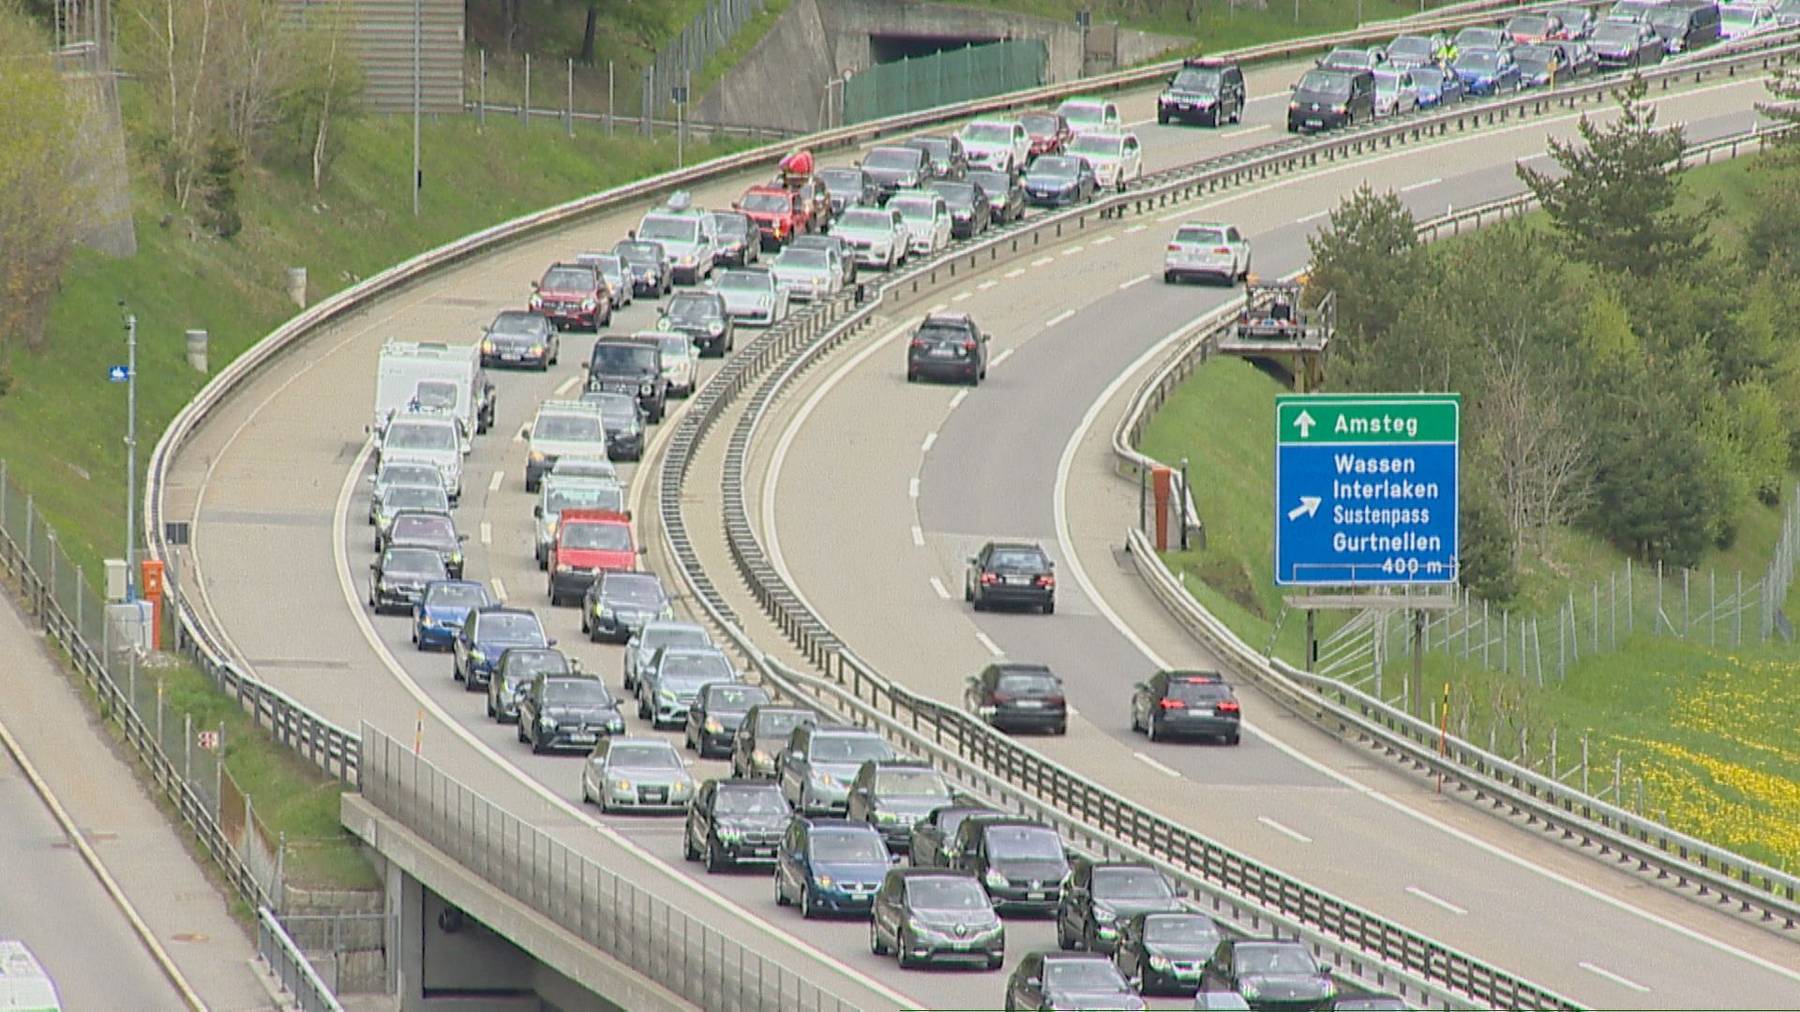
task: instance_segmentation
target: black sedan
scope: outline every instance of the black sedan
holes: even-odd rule
[[[1034,160],[1024,177],[1023,184],[1027,201],[1034,206],[1062,206],[1091,201],[1099,188],[1091,163],[1075,156],[1045,155]]]
[[[834,218],[848,207],[856,205],[877,206],[880,202],[880,189],[862,169],[853,167],[835,167],[818,170],[817,177],[826,189],[832,214]]]
[[[673,265],[660,241],[624,240],[615,244],[612,251],[623,260],[631,274],[634,295],[646,295],[654,299],[669,294],[673,289]]]
[[[1054,613],[1055,589],[1054,565],[1040,546],[1035,544],[988,542],[976,556],[970,557],[965,582],[965,598],[978,612],[997,605],[1039,608],[1046,615]]]
[[[1217,738],[1232,746],[1239,743],[1241,724],[1241,705],[1221,675],[1211,671],[1164,671],[1134,686],[1131,702],[1131,723],[1133,731],[1143,731],[1153,742],[1179,736]]]
[[[616,701],[600,679],[594,677],[538,674],[518,703],[518,738],[538,754],[559,749],[591,750],[601,737],[624,734],[624,720]]]
[[[690,708],[684,727],[684,745],[704,758],[729,758],[737,733],[751,707],[772,703],[768,691],[760,686],[734,682],[714,682],[702,688]]]
[[[1203,969],[1223,937],[1218,925],[1202,913],[1151,912],[1135,914],[1122,925],[1114,961],[1139,994],[1194,994],[1198,988]]]
[[[377,614],[390,610],[408,610],[422,598],[426,584],[449,578],[442,556],[435,550],[425,547],[389,546],[370,563],[371,581],[368,604]]]
[[[729,266],[747,266],[760,260],[761,237],[757,226],[747,215],[732,211],[709,212],[718,236],[718,246],[715,253],[715,264]]]
[[[558,333],[548,318],[541,313],[524,311],[503,311],[487,326],[480,343],[481,363],[483,367],[503,366],[542,369],[558,357]]]
[[[967,177],[968,182],[980,187],[989,200],[991,221],[995,224],[1003,224],[1020,220],[1024,217],[1027,202],[1024,187],[1019,176],[1007,172],[988,170],[972,170]]]
[[[931,183],[931,188],[944,197],[952,218],[952,236],[958,238],[968,238],[979,235],[987,230],[992,223],[992,207],[984,190],[979,185],[959,180],[938,180]]]
[[[691,861],[704,861],[708,872],[721,872],[749,862],[772,864],[776,860],[777,850],[792,813],[777,784],[767,779],[709,780],[702,784],[694,801],[689,807],[684,832],[684,856]]]

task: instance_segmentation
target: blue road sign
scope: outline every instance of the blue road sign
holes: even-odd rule
[[[1275,494],[1275,580],[1283,586],[1437,584],[1455,582],[1458,554],[1460,395],[1408,395],[1307,395],[1278,397]]]
[[[109,381],[115,383],[124,383],[129,381],[131,377],[131,370],[127,365],[116,364],[108,367],[107,374]]]

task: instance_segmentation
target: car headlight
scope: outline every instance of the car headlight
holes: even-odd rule
[[[983,880],[986,885],[991,888],[1004,888],[1009,884],[1006,876],[997,870],[989,868],[984,874]]]
[[[423,628],[435,627],[437,623],[428,613],[421,612],[418,617],[419,624]]]
[[[624,732],[624,722],[622,717],[614,715],[608,722],[608,727],[609,733],[620,734]]]
[[[463,560],[463,553],[459,550],[452,552],[449,557],[451,564],[456,565],[462,564]]]
[[[622,793],[628,793],[632,791],[633,787],[631,780],[619,778],[612,782],[613,789]]]
[[[703,729],[706,733],[715,735],[723,733],[724,729],[722,724],[716,718],[708,717],[704,723]]]
[[[606,605],[597,602],[595,608],[596,614],[603,618],[610,619],[615,615],[614,609]]]
[[[574,568],[572,565],[558,562],[554,570],[559,573],[565,573],[572,572]]]
[[[481,663],[485,661],[485,655],[483,651],[479,649],[471,649],[469,653],[469,657],[472,662]]]
[[[900,821],[901,817],[896,813],[888,811],[878,811],[874,813],[877,822],[893,824]]]
[[[694,783],[690,780],[684,779],[676,781],[672,784],[671,791],[672,796],[684,796],[692,792]]]
[[[772,755],[765,750],[758,749],[753,751],[752,756],[753,763],[761,765],[771,764],[773,760]]]
[[[672,605],[665,605],[658,613],[658,618],[666,621],[674,619],[674,613]]]
[[[811,773],[812,779],[823,786],[833,786],[836,781],[832,774],[823,770],[814,769]]]
[[[1260,990],[1254,980],[1248,979],[1243,979],[1239,981],[1239,993],[1248,1000],[1252,1000],[1259,996]]]
[[[530,450],[528,458],[531,463],[542,463],[546,461],[546,456],[544,452],[535,450]]]
[[[834,888],[835,880],[831,875],[827,874],[817,874],[814,878],[815,883],[821,888],[828,890]]]
[[[647,396],[652,394],[654,389],[653,384],[649,382],[645,382],[638,388],[641,395]]]
[[[588,311],[596,309],[598,305],[598,301],[590,297],[582,300],[581,306],[583,310]]]
[[[1166,972],[1172,969],[1172,963],[1167,957],[1159,954],[1150,956],[1148,963],[1151,968],[1160,972]]]
[[[534,343],[530,346],[528,354],[533,355],[540,355],[544,353],[546,347],[541,343]],[[592,307],[584,307],[591,309]]]
[[[720,826],[716,828],[716,834],[722,842],[731,843],[735,843],[741,840],[743,836],[743,830],[733,827]]]
[[[718,336],[722,334],[724,330],[724,324],[720,321],[710,321],[707,326],[708,333],[713,336]]]
[[[556,720],[550,716],[546,714],[540,716],[538,723],[543,728],[547,730],[553,730],[556,725]]]
[[[528,301],[529,307],[535,310],[542,307],[543,301],[541,297],[533,294]]]
[[[671,703],[676,702],[678,698],[677,693],[671,689],[664,688],[658,690],[657,695],[660,700]]]
[[[488,339],[484,339],[481,343],[481,351],[485,354],[492,354],[494,350],[494,345],[492,341]]]

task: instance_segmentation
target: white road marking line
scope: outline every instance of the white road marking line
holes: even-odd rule
[[[1006,272],[1002,277],[1006,279],[1013,279],[1023,275],[1027,268],[1019,267]]]
[[[488,487],[490,492],[496,492],[501,488],[505,475],[504,471],[495,470],[492,474]]]
[[[1061,255],[1064,257],[1069,257],[1082,253],[1086,246],[1077,244],[1062,251]]]
[[[999,281],[994,279],[990,279],[980,283],[977,287],[977,290],[986,291],[998,285]]]
[[[571,376],[558,386],[555,391],[558,396],[562,396],[567,394],[575,388],[578,383],[580,383],[583,377],[579,374]]]
[[[1067,309],[1051,318],[1045,324],[1046,329],[1052,328],[1072,318],[1075,313],[1073,309]]]
[[[1066,705],[1066,711],[1068,716],[1073,717],[1080,717],[1080,711],[1073,706]]]
[[[1404,891],[1425,901],[1459,916],[1468,914],[1467,910],[1415,886],[1408,885]]]
[[[1266,816],[1258,816],[1257,821],[1282,834],[1304,844],[1310,844],[1314,841],[1309,837],[1278,822]]]
[[[939,303],[927,309],[927,315],[941,312],[949,307],[947,303]]]
[[[918,547],[923,547],[925,543],[921,527],[917,525],[913,525],[910,532],[914,545]]]
[[[1147,225],[1141,223],[1135,224],[1125,229],[1123,234],[1134,234],[1142,231],[1146,229]]]
[[[490,522],[482,521],[479,527],[479,541],[484,545],[490,544],[492,530]]]
[[[504,602],[507,600],[507,591],[504,583],[499,577],[495,577],[490,580],[497,601]]]
[[[1031,262],[1030,266],[1035,268],[1049,264],[1054,262],[1054,257],[1049,256],[1045,256],[1036,259]]]
[[[928,453],[934,445],[938,435],[937,431],[933,430],[926,435],[923,440],[921,446],[921,453]]]
[[[1095,246],[1103,245],[1114,241],[1116,237],[1111,235],[1105,235],[1093,240],[1090,245]]]
[[[945,600],[949,599],[950,595],[947,589],[938,577],[932,576],[929,581],[933,589],[940,598]]]
[[[1430,187],[1441,183],[1442,179],[1438,177],[1433,178],[1404,186],[1400,188],[1399,192],[1409,192]]]
[[[1011,356],[1016,349],[1012,348],[1008,348],[1003,351],[990,362],[989,369],[996,368]]]
[[[1641,993],[1650,993],[1650,988],[1587,961],[1579,961],[1577,966],[1620,985]]]
[[[916,477],[909,479],[908,495],[912,498],[918,498],[920,490],[920,480]]]
[[[1162,223],[1172,222],[1180,219],[1192,216],[1195,209],[1191,209],[1174,212],[1160,217],[1157,220]]]
[[[1151,278],[1150,273],[1143,273],[1117,285],[1120,290],[1126,290]]]
[[[1150,118],[1127,122],[1123,125],[1128,128],[1133,128],[1157,122],[1157,118],[1153,116]]]
[[[1231,139],[1271,128],[1269,124],[1259,124],[1257,125],[1244,126],[1234,130],[1224,132],[1218,135],[1222,139]]]
[[[980,630],[978,629],[974,631],[974,635],[991,654],[997,657],[1004,656],[1004,652],[995,641],[990,638]]]
[[[1172,778],[1180,778],[1180,773],[1143,752],[1139,751],[1133,753],[1134,757],[1154,769]]]
[[[1296,223],[1303,224],[1323,218],[1330,214],[1330,210],[1326,209],[1296,219]]]
[[[957,392],[953,397],[949,405],[950,410],[954,410],[967,398],[969,391],[965,389]]]
[[[959,302],[964,301],[972,297],[973,292],[968,291],[964,291],[958,293],[952,297],[952,302]]]

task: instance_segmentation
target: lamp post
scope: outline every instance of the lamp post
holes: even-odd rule
[[[127,424],[125,440],[127,452],[127,489],[125,550],[126,572],[126,601],[136,600],[135,590],[137,585],[135,548],[136,540],[135,518],[136,490],[135,388],[136,384],[136,316],[127,309],[124,320],[127,340]]]
[[[412,105],[412,209],[416,218],[420,212],[421,166],[420,137],[420,126],[422,99],[422,69],[421,62],[422,40],[422,0],[414,0],[413,50],[412,55],[413,86]]]

